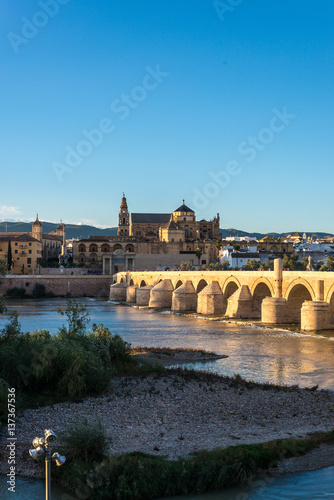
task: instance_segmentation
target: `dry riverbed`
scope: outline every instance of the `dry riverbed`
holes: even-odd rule
[[[17,441],[16,448],[17,457],[16,472],[22,475],[40,476],[43,472],[33,463],[28,454],[32,439],[43,434],[44,429],[51,428],[57,433],[74,423],[86,418],[90,423],[99,419],[112,439],[109,452],[117,455],[136,450],[152,454],[165,455],[172,459],[203,449],[211,450],[217,447],[225,447],[242,443],[259,443],[278,438],[304,438],[315,432],[333,430],[334,416],[334,393],[322,390],[311,390],[295,388],[281,388],[244,382],[238,378],[230,379],[211,374],[186,371],[180,369],[141,377],[122,377],[114,379],[109,389],[102,395],[73,402],[62,403],[47,407],[27,410],[18,415],[16,430]],[[168,364],[189,361],[203,361],[207,353],[196,351],[177,350],[173,353],[149,348],[138,348],[134,355]],[[322,445],[319,451],[314,450],[311,460],[304,459],[304,464],[312,462],[312,468],[334,464],[332,449]],[[3,433],[0,448],[1,458],[0,473],[8,473],[6,437]],[[295,470],[298,465],[286,465],[282,464],[282,472]],[[325,457],[321,463],[320,456]]]

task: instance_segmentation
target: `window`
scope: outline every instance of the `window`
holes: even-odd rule
[[[27,258],[27,263],[30,264],[31,264],[31,258]]]
[[[18,252],[18,250],[15,250],[15,254],[19,253]]]
[[[15,246],[17,246],[17,242],[15,242]]]
[[[31,242],[29,242],[29,246],[31,246]]]
[[[31,252],[33,251],[29,250],[29,254],[33,253]]]

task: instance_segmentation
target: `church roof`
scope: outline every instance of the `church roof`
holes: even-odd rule
[[[167,227],[168,229],[173,230],[182,230],[184,231],[182,227],[176,223],[175,222],[173,219],[171,219]]]
[[[178,208],[173,212],[187,212],[194,213],[194,211],[187,206],[185,204],[183,199],[183,204]]]
[[[40,221],[39,222],[38,213],[35,221],[33,224],[33,226],[37,226],[41,227],[42,225]]]
[[[132,213],[131,216],[131,222],[134,223],[164,223],[164,224],[169,222],[171,215],[170,213],[166,214],[167,213]]]

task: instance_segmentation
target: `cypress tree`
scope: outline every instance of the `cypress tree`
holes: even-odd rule
[[[12,255],[11,243],[9,239],[8,244],[7,261],[7,268],[9,272],[13,264]]]

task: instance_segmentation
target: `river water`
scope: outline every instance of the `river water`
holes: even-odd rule
[[[185,316],[119,305],[103,300],[85,298],[80,300],[88,309],[92,322],[104,324],[113,333],[117,333],[133,345],[201,348],[230,356],[210,363],[196,363],[190,366],[196,369],[203,369],[226,375],[240,374],[244,378],[260,382],[267,381],[282,385],[292,385],[297,384],[302,387],[311,387],[317,385],[321,388],[334,390],[334,332],[324,332],[313,334],[235,324],[224,321],[213,321],[191,316]],[[334,498],[334,467],[302,475],[290,475],[275,480],[273,484],[267,485],[265,491],[246,488],[218,494],[197,496],[197,500],[240,499],[307,499]],[[55,333],[66,320],[57,311],[66,307],[66,299],[29,300],[14,300],[9,303],[8,313],[17,310],[23,331],[33,331],[39,328]],[[33,481],[29,491],[29,498],[16,493],[15,498],[20,499],[28,498],[32,500],[43,497],[36,491],[37,485],[43,489],[43,484]],[[6,489],[4,478],[0,478],[0,498],[7,498],[4,493]],[[0,318],[0,330],[8,319],[8,314]]]

